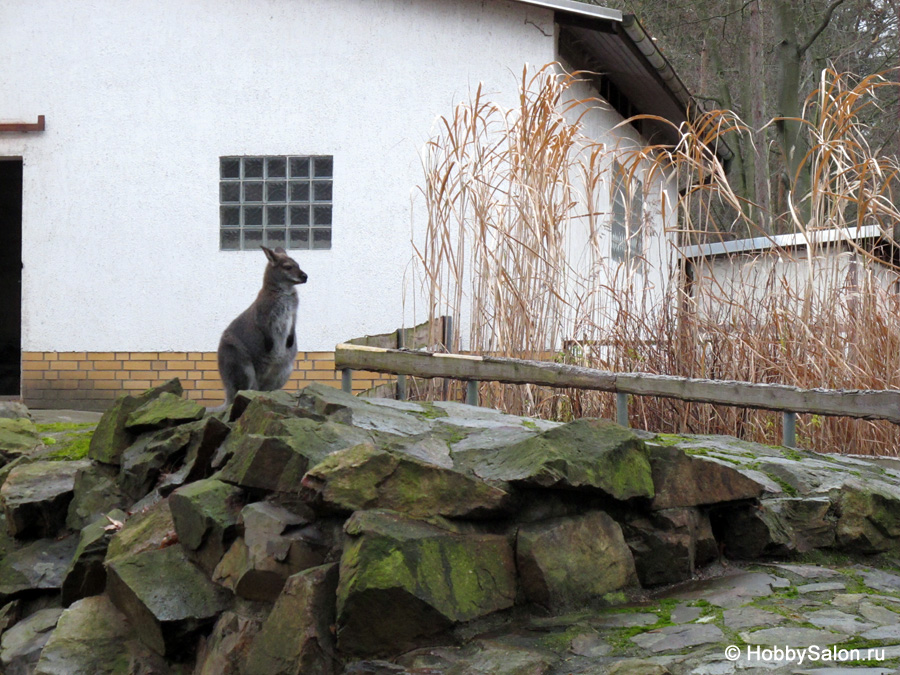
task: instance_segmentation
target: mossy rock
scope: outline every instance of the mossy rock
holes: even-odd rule
[[[312,568],[291,576],[285,584],[282,592],[252,645],[242,671],[246,675],[269,675],[273,673],[314,673],[318,675],[331,675],[338,672],[338,663],[334,656],[334,637],[331,632],[334,619],[334,597],[338,579],[338,564],[331,564]]]
[[[756,478],[766,478],[757,472],[740,470],[735,466],[703,456],[689,455],[681,448],[674,446],[657,446],[651,445],[649,449],[653,480],[656,494],[652,504],[654,509],[663,509],[713,504],[760,497],[771,481],[762,482]]]
[[[74,495],[75,476],[90,465],[88,459],[68,462],[41,461],[21,465],[12,470],[0,489],[0,494],[9,532],[19,538],[47,537],[56,535],[65,525],[68,507]]]
[[[54,631],[42,650],[34,671],[34,675],[59,675],[63,673],[102,673],[106,675],[131,675],[135,673],[169,673],[169,668],[163,659],[137,640],[125,617],[116,609],[105,594],[81,599],[63,612]]]
[[[194,646],[198,632],[211,625],[219,614],[230,607],[232,598],[228,591],[212,583],[203,572],[188,560],[179,544],[131,555],[120,556],[108,563],[107,593],[115,605],[130,621],[142,641],[156,653],[177,658]]]
[[[610,592],[637,585],[638,580],[632,555],[619,525],[608,515],[600,510],[583,515],[549,520],[520,526],[518,530],[516,549],[517,565],[522,586],[529,601],[550,609],[582,608],[586,603],[597,602]]]
[[[334,452],[373,440],[369,432],[346,425],[300,418],[285,419],[272,419],[269,423],[276,435],[262,435],[254,433],[240,434],[233,433],[227,442],[233,454],[217,476],[221,480],[252,489],[299,494],[302,490],[301,481],[310,466],[317,464]]]
[[[146,510],[132,516],[124,523],[124,527],[115,534],[109,544],[106,560],[108,562],[122,556],[131,555],[160,548],[173,540],[175,536],[175,527],[168,499],[158,502]]]
[[[36,425],[27,418],[18,418],[14,419],[0,417],[0,455],[8,459],[30,452],[42,444]]]
[[[127,514],[117,509],[110,512],[107,517],[102,516],[81,530],[77,547],[66,571],[62,586],[62,603],[65,608],[80,599],[102,593],[106,584],[106,573],[104,562],[109,543],[114,533],[114,527],[110,519],[121,522],[125,520]]]
[[[632,431],[607,420],[595,419],[582,419],[549,430],[511,446],[485,451],[473,457],[471,452],[467,458],[477,475],[484,479],[503,481],[539,487],[595,489],[621,500],[637,497],[654,497],[654,487],[646,448],[643,441]]]
[[[166,393],[181,397],[183,390],[180,381],[176,378],[154,388],[148,390],[137,396],[124,395],[116,399],[112,406],[103,414],[91,439],[88,454],[91,459],[104,463],[118,465],[121,453],[134,441],[134,434],[125,427],[131,414],[149,402]]]
[[[900,552],[900,488],[877,480],[863,481],[853,478],[845,482],[836,502],[837,511],[839,515],[836,528],[837,546],[848,551],[870,554],[889,551]]]
[[[140,433],[151,430],[165,428],[201,420],[205,414],[205,407],[194,401],[169,392],[163,392],[157,397],[143,404],[128,415],[125,424],[125,428],[132,433]]]
[[[507,491],[453,470],[433,465],[408,455],[378,449],[370,444],[362,444],[336,452],[308,471],[302,483],[316,495],[316,501],[334,510],[346,512],[374,509],[388,509],[416,517],[442,516],[449,517],[480,517],[494,515],[505,510],[510,500]]]
[[[185,547],[188,556],[202,567],[210,575],[237,535],[239,517],[243,492],[236,487],[215,479],[204,479],[179,488],[168,498],[179,542]]]
[[[505,536],[472,532],[463,534],[437,520],[416,520],[391,511],[362,511],[354,514],[344,527],[348,538],[342,554],[337,599],[338,643],[342,651],[360,654],[394,652],[410,648],[418,638],[442,632],[457,622],[466,621],[512,606],[516,597],[515,565],[511,543]]]

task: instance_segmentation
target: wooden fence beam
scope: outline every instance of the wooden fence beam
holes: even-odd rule
[[[393,350],[342,344],[335,349],[335,367],[409,375],[424,378],[446,378],[464,380],[493,381],[518,384],[528,383],[559,388],[574,388],[673,398],[681,400],[787,412],[886,420],[900,424],[900,391],[888,390],[866,391],[805,389],[784,385],[708,380],[639,373],[615,373],[570,365],[505,358]]]

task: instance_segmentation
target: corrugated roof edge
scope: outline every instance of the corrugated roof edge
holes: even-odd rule
[[[668,61],[635,16],[631,14],[623,15],[621,11],[574,0],[515,0],[522,3],[577,15],[601,19],[617,23],[621,26],[622,30],[658,73],[671,93],[682,106],[689,117],[700,109],[695,100]],[[723,163],[726,173],[735,154],[723,139],[715,148],[715,152]]]
[[[868,226],[831,229],[827,230],[814,230],[809,233],[796,233],[721,242],[689,246],[678,250],[684,258],[692,259],[747,252],[760,252],[776,248],[788,248],[818,244],[831,243],[842,240],[847,241],[855,241],[877,237],[881,235],[881,229],[876,225],[866,225]]]
[[[623,20],[623,13],[617,10],[574,0],[515,0],[521,3],[543,7],[559,11],[563,11],[585,16],[613,21],[621,23]]]
[[[653,68],[655,68],[671,93],[681,104],[689,118],[699,113],[700,107],[669,62],[656,45],[652,37],[646,31],[634,14],[624,15],[621,23],[623,30],[641,52]],[[727,171],[734,157],[734,153],[724,140],[720,140],[714,149]]]

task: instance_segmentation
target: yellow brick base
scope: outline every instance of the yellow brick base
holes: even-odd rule
[[[208,406],[220,405],[224,400],[224,391],[219,377],[216,352],[22,352],[22,400],[28,407],[37,408],[103,410],[117,397],[126,393],[139,392],[178,377],[188,397]],[[295,370],[284,389],[295,392],[314,381],[337,387],[341,385],[341,373],[334,371],[334,352],[299,352],[295,364]],[[354,372],[353,385],[355,394],[393,379],[389,376],[377,373]]]

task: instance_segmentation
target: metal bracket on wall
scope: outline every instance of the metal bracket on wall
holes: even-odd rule
[[[40,132],[45,131],[45,115],[39,115],[36,123],[14,122],[0,122],[0,132]]]

